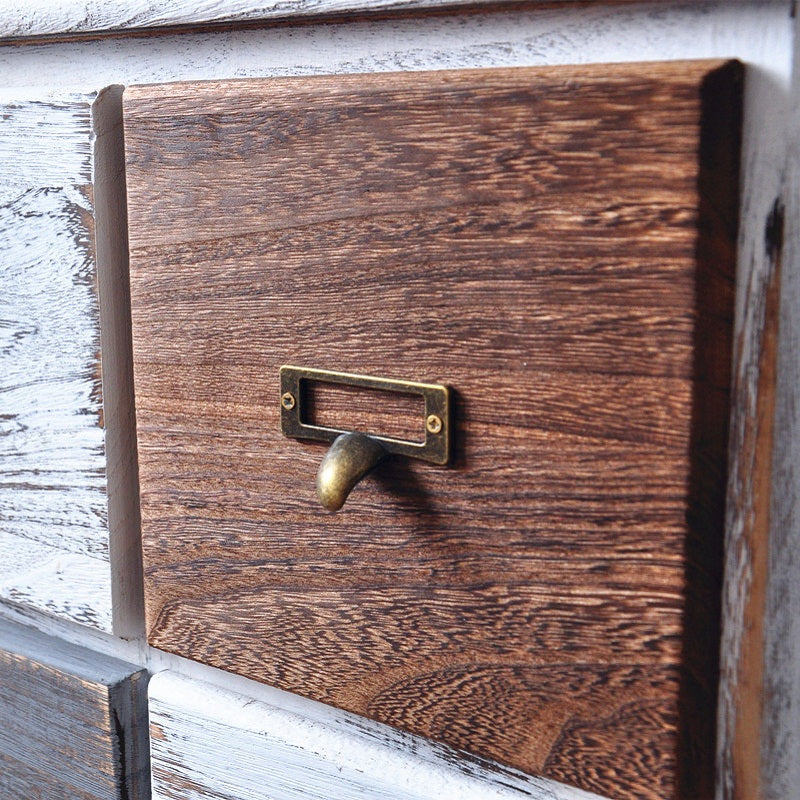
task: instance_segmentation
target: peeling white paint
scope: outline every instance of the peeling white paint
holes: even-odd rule
[[[91,197],[91,142],[89,113],[92,94],[0,104],[0,555],[0,597],[15,603],[26,603],[71,620],[110,630],[111,613],[106,498],[104,438],[98,354],[99,344]]]
[[[107,631],[111,630],[111,608],[110,604],[111,576],[107,559],[66,552],[62,549],[28,541],[21,547],[19,538],[0,530],[0,552],[17,554],[16,558],[8,559],[0,568],[0,597],[11,603],[30,606],[67,619]]]
[[[25,97],[43,91],[43,74],[51,90],[97,90],[106,85],[284,75],[529,65],[737,57],[756,66],[786,86],[792,32],[785,0],[745,5],[718,0],[710,2],[611,5],[597,4],[567,8],[344,23],[125,38],[0,47],[0,72],[3,76],[2,95]]]
[[[249,22],[287,18],[452,7],[472,4],[474,0],[270,0],[255,4],[242,0],[106,0],[0,0],[0,37],[6,38],[59,35],[217,23]],[[505,0],[482,0],[485,5],[500,5]]]
[[[772,491],[769,554],[769,581],[765,619],[765,658],[766,672],[764,728],[761,732],[761,758],[765,765],[764,800],[782,800],[797,794],[800,783],[800,614],[800,395],[800,250],[800,58],[796,57],[787,126],[788,167],[784,179],[784,195],[786,208],[779,331],[775,429],[778,433],[773,456]],[[800,45],[800,18],[800,14],[795,20],[795,49]]]

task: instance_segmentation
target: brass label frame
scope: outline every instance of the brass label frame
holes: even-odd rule
[[[310,381],[422,396],[424,403],[424,417],[421,424],[426,437],[423,442],[416,442],[373,434],[368,435],[379,442],[388,453],[415,458],[441,465],[447,464],[450,458],[451,440],[451,423],[450,392],[448,387],[440,384],[431,384],[302,367],[286,365],[280,367],[280,388],[281,432],[288,437],[332,443],[339,435],[353,431],[314,425],[303,421],[304,395],[303,382]]]

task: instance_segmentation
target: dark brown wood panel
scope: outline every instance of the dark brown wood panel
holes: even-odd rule
[[[740,67],[718,61],[348,76],[135,87],[125,93],[135,373],[149,641],[154,645],[378,719],[514,766],[619,798],[711,797],[738,178]],[[385,463],[358,487],[339,514],[324,513],[314,497],[314,476],[325,446],[286,439],[280,434],[278,367],[284,363],[449,384],[455,393],[455,454],[450,468],[398,461]],[[377,401],[376,426],[398,414]],[[325,407],[339,419],[347,408],[341,397]]]
[[[146,693],[147,673],[136,666],[60,641],[35,630],[0,619],[0,797],[30,800],[68,798],[79,800],[147,800],[150,796]]]

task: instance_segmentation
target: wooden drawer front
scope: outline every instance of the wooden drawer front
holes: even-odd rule
[[[135,376],[149,640],[153,645],[282,687],[511,765],[617,798],[705,797],[711,790],[721,550],[737,196],[739,67],[714,61],[661,64],[346,76],[137,87],[125,92]],[[278,367],[285,363],[446,384],[454,390],[454,461],[447,469],[413,461],[388,461],[359,485],[340,513],[324,512],[314,497],[314,477],[325,447],[281,435]]]
[[[67,798],[74,800],[146,800],[150,797],[146,696],[147,673],[138,667],[77,647],[0,619],[0,798],[40,800]]]

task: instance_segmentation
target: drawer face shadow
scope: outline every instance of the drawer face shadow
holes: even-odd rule
[[[711,797],[736,236],[741,70],[734,62],[667,63],[274,79],[144,86],[125,90],[124,104],[131,257],[132,314],[148,637],[151,644],[393,725],[514,767],[617,798]],[[327,445],[282,437],[279,368],[285,364],[446,385],[453,396],[451,465],[389,458],[357,486],[340,513],[324,512],[315,499],[315,474]],[[393,413],[377,397],[375,425]]]

